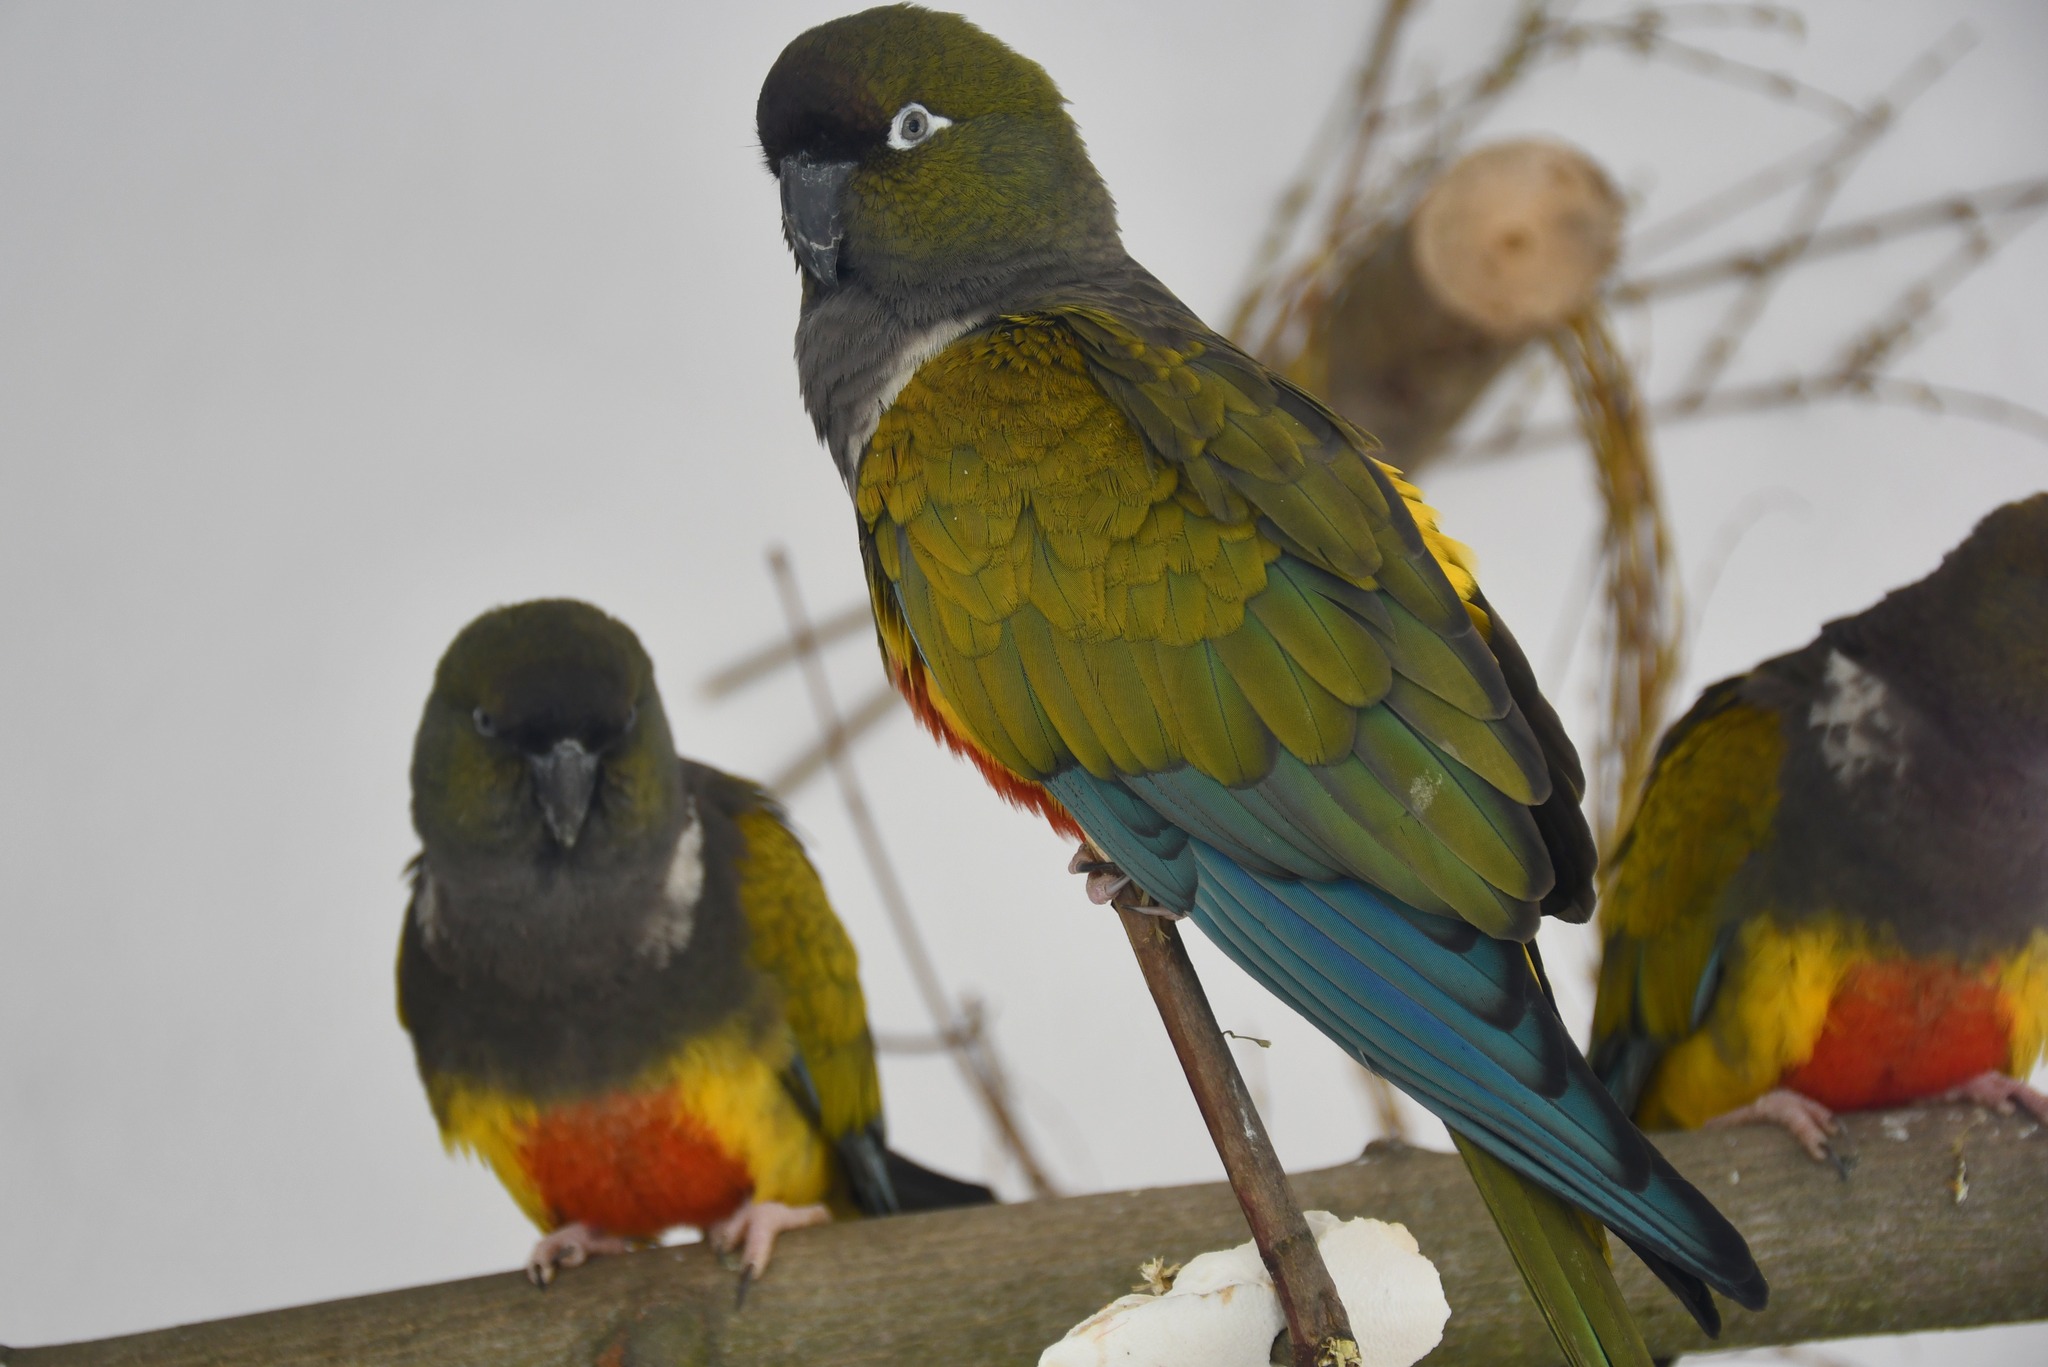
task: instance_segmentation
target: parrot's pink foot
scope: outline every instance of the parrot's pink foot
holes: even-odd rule
[[[562,1226],[539,1240],[530,1253],[526,1265],[527,1276],[536,1286],[547,1287],[560,1269],[580,1266],[592,1256],[613,1255],[630,1252],[634,1245],[630,1240],[607,1234],[591,1226],[578,1222]]]
[[[721,1254],[739,1250],[745,1278],[752,1279],[764,1274],[771,1259],[775,1242],[780,1234],[792,1230],[829,1223],[832,1217],[824,1205],[794,1207],[775,1202],[757,1202],[749,1200],[731,1216],[711,1227],[706,1233],[714,1246]]]
[[[1790,1089],[1780,1088],[1767,1093],[1749,1105],[1726,1113],[1706,1122],[1709,1128],[1759,1123],[1775,1124],[1789,1131],[1815,1161],[1832,1161],[1835,1157],[1829,1146],[1829,1136],[1839,1131],[1839,1124],[1833,1112],[1818,1101]]]
[[[2048,1095],[2029,1086],[2025,1081],[1997,1071],[1987,1071],[1936,1097],[1927,1099],[1929,1103],[1952,1102],[1969,1102],[2006,1115],[2012,1115],[2020,1108],[2039,1120],[2048,1121]]]
[[[1083,841],[1070,861],[1068,872],[1087,875],[1086,892],[1091,901],[1098,905],[1109,905],[1170,920],[1184,919],[1184,914],[1165,907],[1152,900],[1119,866],[1105,858],[1090,842]]]

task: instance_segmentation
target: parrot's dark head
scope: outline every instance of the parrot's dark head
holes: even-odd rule
[[[418,731],[412,767],[414,824],[427,848],[478,857],[534,855],[549,860],[620,855],[672,835],[685,806],[675,754],[648,656],[630,629],[591,606],[570,600],[541,600],[493,610],[464,627],[441,659]]]
[[[1906,679],[1919,679],[1954,725],[1976,731],[1994,748],[2048,765],[2048,492],[2003,505],[1986,516],[1929,577],[1894,592],[1868,612],[1829,627]]]
[[[2041,493],[1999,507],[1980,521],[1968,539],[1948,556],[1929,582],[1955,581],[1946,592],[1956,600],[1949,609],[1969,625],[1975,647],[1958,665],[1979,674],[1985,701],[2030,729],[2035,745],[2048,745],[2048,493]]]
[[[945,295],[948,309],[999,302],[1006,288],[1069,263],[1121,255],[1112,202],[1052,81],[1043,69],[957,15],[895,4],[816,26],[790,43],[771,69],[758,99],[757,128],[768,167],[779,179],[786,239],[805,276],[807,299],[855,283],[891,301]]]

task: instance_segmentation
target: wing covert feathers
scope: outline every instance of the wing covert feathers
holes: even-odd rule
[[[1753,853],[1767,841],[1777,810],[1777,776],[1786,746],[1778,713],[1743,701],[1738,678],[1712,687],[1664,739],[1640,808],[1618,856],[1614,878],[1600,909],[1603,953],[1591,1051],[1597,1069],[1631,1111],[1665,1052],[1697,1029],[1714,997],[1716,972],[1729,943],[1722,894]],[[1738,1072],[1775,1075],[1776,1057]]]
[[[1479,602],[1464,550],[1435,531],[1434,516],[1350,428],[1213,337],[1148,338],[1103,310],[1077,307],[1003,320],[954,344],[919,370],[878,426],[856,488],[879,613],[904,624],[883,646],[901,672],[922,672],[956,742],[1021,787],[1076,767],[1099,779],[1157,781],[1234,828],[1223,848],[1308,877],[1357,877],[1399,887],[1429,909],[1525,939],[1556,880],[1534,808],[1550,799],[1554,766],[1486,639],[1494,624]],[[1307,814],[1312,836],[1290,831]]]
[[[815,1092],[825,1137],[836,1142],[876,1124],[882,1112],[879,1085],[854,950],[799,842],[766,802],[736,817],[748,848],[741,870],[740,901],[748,922],[751,960],[779,989],[781,1007]]]

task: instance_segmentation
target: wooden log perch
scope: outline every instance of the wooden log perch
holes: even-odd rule
[[[1382,441],[1395,465],[1412,471],[1440,451],[1452,430],[1523,347],[1592,304],[1620,249],[1622,200],[1597,164],[1576,148],[1548,140],[1520,140],[1487,146],[1462,157],[1432,183],[1405,224],[1385,237],[1351,272],[1331,306],[1324,355],[1323,395],[1341,412]]]
[[[575,1268],[544,1293],[515,1272],[84,1344],[0,1351],[5,1367],[237,1367],[345,1363],[367,1367],[752,1366],[960,1363],[1028,1365],[1069,1327],[1131,1287],[1140,1261],[1162,1254],[1175,1259],[1245,1241],[1246,1229],[1229,1187],[1221,1184],[1098,1195],[831,1226],[784,1236],[771,1272],[735,1311],[733,1277],[702,1246],[657,1250]],[[1859,1160],[1847,1179],[1807,1159],[1787,1135],[1772,1128],[1721,1129],[1660,1137],[1665,1152],[1745,1231],[1772,1285],[1772,1306],[1760,1315],[1729,1307],[1721,1348],[2048,1319],[2048,1131],[2031,1122],[1957,1107],[1847,1118],[1846,1144]],[[1378,1145],[1355,1162],[1293,1179],[1303,1206],[1404,1222],[1439,1269],[1452,1310],[1444,1341],[1424,1362],[1476,1367],[1548,1367],[1557,1352],[1460,1162],[1451,1155]],[[1677,1305],[1625,1250],[1616,1249],[1619,1280],[1659,1357],[1709,1346]]]

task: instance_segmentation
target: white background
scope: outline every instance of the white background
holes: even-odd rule
[[[859,596],[851,513],[798,405],[789,356],[797,290],[752,132],[756,87],[783,42],[837,5],[253,3],[0,3],[0,1011],[0,1341],[87,1337],[514,1266],[532,1234],[486,1171],[443,1157],[391,1005],[411,734],[435,658],[482,608],[544,593],[584,596],[634,624],[657,660],[680,746],[741,773],[769,773],[813,734],[794,678],[713,708],[695,692],[705,673],[778,629],[763,547],[787,543],[820,612]],[[1204,1180],[1220,1172],[1115,925],[1062,872],[1068,850],[896,718],[861,761],[948,979],[987,998],[1031,1128],[1070,1191]],[[1058,78],[1118,199],[1132,251],[1212,319],[1231,301],[1260,226],[1358,50],[1366,6],[1324,0],[1146,6],[1035,0],[968,8]],[[2048,484],[2048,447],[2005,430],[1913,413],[1841,407],[1673,430],[1659,442],[1686,575],[1696,586],[1728,529],[1762,505],[1700,617],[1686,696],[1926,571],[1992,505]],[[2048,11],[2036,3],[1810,3],[1807,42],[1709,37],[1860,99],[1966,13],[1982,42],[1875,154],[1841,201],[1847,213],[2048,169]],[[1496,127],[1559,133],[1593,150],[1656,216],[1823,131],[1816,117],[1600,53],[1542,80]],[[1553,658],[1594,523],[1583,455],[1566,451],[1430,476],[1429,490],[1541,668]],[[1351,1157],[1371,1132],[1351,1065],[1202,946],[1200,959],[1225,1025],[1275,1042],[1241,1052],[1286,1162],[1310,1167]],[[2048,234],[2036,232],[1952,300],[1909,371],[2048,407]],[[1739,368],[1758,377],[1819,356],[1847,311],[1872,309],[1936,254],[1923,243],[1802,275]],[[820,784],[794,810],[859,945],[877,1029],[925,1028],[836,799]],[[942,1058],[889,1058],[883,1074],[896,1142],[923,1160],[1018,1191]],[[1833,1350],[1860,1361],[2040,1361],[2041,1328]],[[1427,17],[1413,48],[1456,70],[1499,30],[1505,6],[1456,4]],[[1693,310],[1626,334],[1668,384],[1711,313]],[[1585,653],[1549,686],[1583,741],[1591,711]],[[842,697],[865,693],[879,672],[864,642],[834,653]],[[1575,1021],[1589,1008],[1582,967],[1556,971]],[[1578,950],[1548,931],[1554,964]]]

